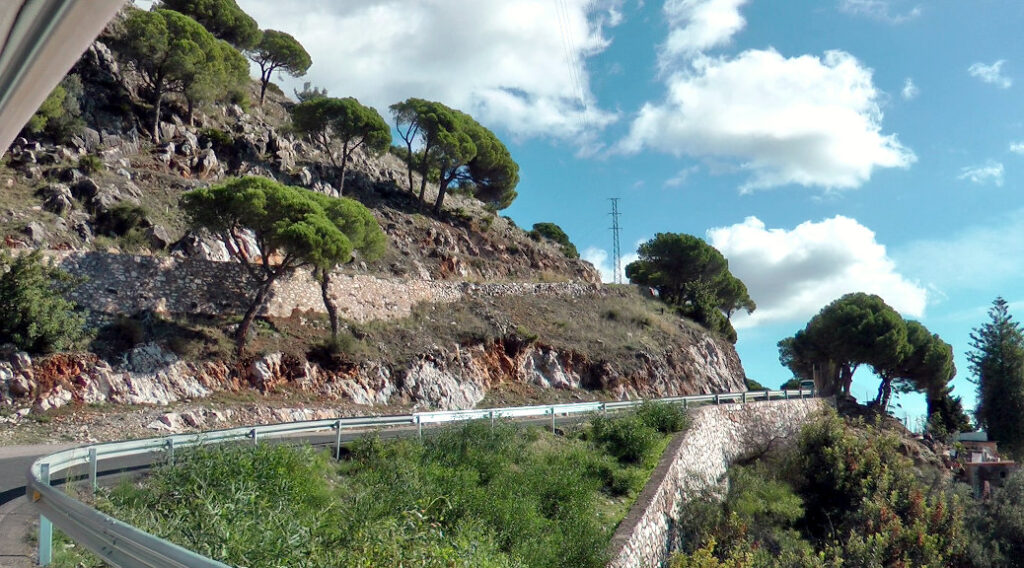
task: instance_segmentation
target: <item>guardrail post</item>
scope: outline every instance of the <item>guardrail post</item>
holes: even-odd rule
[[[554,435],[556,429],[555,424],[555,410],[553,406],[550,410],[551,416],[551,430]]]
[[[720,404],[720,398],[719,394],[715,394],[714,397],[714,401],[716,405]]]
[[[685,397],[684,399],[683,397],[682,404],[683,409],[687,409],[688,407],[688,401]]]
[[[420,416],[416,416],[416,419],[418,434],[419,439],[422,441],[423,436],[422,429],[422,424]]]
[[[600,408],[602,415],[607,415],[607,404],[606,402],[602,402],[601,404],[600,402]]]
[[[52,560],[52,523],[44,516],[40,515],[38,546],[39,566],[48,566]],[[40,479],[43,484],[50,485],[50,467],[48,463],[42,463],[40,469]]]
[[[746,403],[747,401],[747,393],[745,392],[742,393],[741,403]]]
[[[97,476],[97,451],[95,447],[90,447],[88,456],[89,462],[89,478],[92,492],[95,493],[98,487]]]
[[[334,428],[337,430],[336,435],[336,447],[335,456],[336,460],[340,460],[342,429],[342,424],[340,420],[335,422]]]
[[[175,449],[174,442],[173,438],[169,438],[166,443],[167,444],[168,458],[169,463],[172,465],[174,464],[175,454],[174,456]]]
[[[789,400],[790,396],[789,395],[789,390],[784,390],[784,399]]]
[[[490,420],[491,428],[493,431],[495,424],[495,414],[493,410],[491,410],[490,413]]]
[[[256,429],[255,428],[250,430],[250,436],[252,437],[254,445],[258,445],[258,433]]]

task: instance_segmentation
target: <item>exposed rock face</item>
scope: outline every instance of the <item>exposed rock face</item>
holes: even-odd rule
[[[658,397],[744,390],[744,374],[731,345],[707,337],[695,347],[670,347],[662,354],[641,353],[645,365],[628,373],[607,362],[591,361],[574,352],[561,351],[539,344],[526,344],[512,338],[468,347],[435,347],[408,364],[397,368],[370,362],[329,371],[313,363],[277,353],[252,360],[245,367],[233,368],[222,362],[187,363],[152,343],[134,348],[116,368],[92,355],[54,355],[34,361],[19,353],[9,362],[0,363],[0,402],[17,406],[32,405],[37,411],[60,407],[75,401],[82,403],[164,404],[209,396],[213,392],[254,388],[264,393],[288,387],[331,399],[347,400],[361,405],[405,405],[427,409],[458,409],[475,407],[491,389],[515,383],[525,383],[544,388],[602,390],[615,393],[619,398]]]

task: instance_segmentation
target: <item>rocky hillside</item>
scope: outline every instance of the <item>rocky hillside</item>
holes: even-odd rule
[[[82,115],[86,127],[64,143],[19,138],[0,164],[0,235],[6,248],[45,248],[61,267],[83,279],[71,296],[89,314],[90,338],[81,352],[32,357],[0,345],[0,408],[45,410],[93,403],[170,404],[226,393],[256,392],[263,396],[295,397],[310,404],[459,408],[547,399],[658,396],[744,390],[744,373],[732,345],[675,316],[629,287],[602,287],[593,265],[565,256],[557,243],[535,238],[470,197],[450,194],[440,215],[433,214],[408,191],[405,164],[394,156],[355,155],[346,178],[345,193],[371,208],[388,237],[388,253],[379,261],[350,263],[333,279],[332,292],[348,325],[340,349],[323,350],[327,329],[318,289],[306,272],[278,283],[249,348],[253,356],[237,359],[227,345],[232,327],[245,307],[247,277],[217,240],[189,231],[177,203],[183,191],[239,175],[260,175],[336,196],[335,173],[317,148],[289,132],[287,97],[271,88],[264,106],[212,105],[198,109],[190,123],[182,106],[166,103],[157,143],[151,142],[140,118],[148,113],[137,76],[98,40],[71,71],[83,82]],[[260,254],[255,242],[247,243],[251,258]]]
[[[318,148],[287,133],[287,99],[272,92],[262,107],[212,106],[194,114],[192,125],[184,123],[184,110],[168,104],[167,121],[161,123],[160,144],[150,143],[138,118],[142,113],[138,81],[99,40],[89,48],[72,72],[81,77],[84,87],[82,106],[86,127],[64,145],[18,138],[8,153],[0,178],[5,194],[4,209],[0,214],[0,232],[7,246],[160,254],[228,261],[222,243],[187,231],[176,203],[184,191],[234,175],[261,175],[336,196],[335,175]],[[423,279],[600,281],[590,264],[565,257],[555,243],[533,240],[510,220],[487,210],[477,200],[453,194],[441,216],[431,215],[409,191],[405,163],[390,154],[372,157],[358,152],[350,166],[354,171],[346,182],[346,195],[360,200],[373,210],[390,240],[389,254],[370,265],[356,263],[351,271]]]

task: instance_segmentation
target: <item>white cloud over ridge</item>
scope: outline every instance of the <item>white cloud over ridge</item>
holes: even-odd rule
[[[856,188],[869,179],[875,168],[908,167],[916,160],[914,153],[899,142],[895,135],[882,134],[880,100],[884,94],[873,85],[871,69],[864,67],[854,56],[842,51],[829,51],[821,58],[814,56],[784,57],[773,49],[744,51],[733,58],[700,57],[667,79],[668,93],[665,102],[644,104],[632,125],[629,135],[618,146],[619,152],[634,153],[649,147],[677,155],[735,158],[751,175],[741,189],[750,190],[792,184],[837,189]]]
[[[611,283],[615,282],[615,273],[614,260],[611,255],[607,250],[592,246],[585,249],[581,255],[582,259],[594,265],[601,275],[601,281],[605,283]],[[624,255],[620,258],[621,265],[619,274],[623,283],[629,282],[625,275],[625,267],[630,263],[638,259],[636,252]]]
[[[310,81],[337,96],[353,96],[387,114],[388,105],[410,97],[437,100],[471,114],[487,127],[502,127],[519,137],[546,136],[566,139],[585,136],[616,120],[616,114],[596,108],[584,59],[602,51],[609,44],[603,30],[621,20],[617,0],[561,0],[493,0],[486,2],[466,2],[458,0],[369,0],[362,2],[339,2],[328,0],[239,0],[239,4],[265,28],[281,29],[295,35],[311,54],[314,64],[305,78],[283,80],[288,87]]]
[[[786,322],[805,322],[827,304],[846,293],[861,292],[877,294],[897,310],[909,317],[922,317],[927,301],[927,290],[898,273],[896,263],[887,255],[886,247],[876,241],[874,232],[853,219],[839,215],[819,222],[805,222],[792,229],[769,228],[756,217],[747,217],[742,223],[708,230],[708,241],[728,259],[731,272],[743,281],[758,307],[751,316],[744,313],[734,316],[733,324],[738,328],[748,328],[763,324]]]
[[[957,178],[961,180],[966,180],[979,185],[993,184],[999,187],[1003,186],[1005,169],[1002,163],[989,160],[984,164],[965,167],[961,169],[961,173]]]
[[[1002,71],[1002,66],[1006,60],[998,60],[991,64],[986,64],[979,62],[972,64],[968,69],[968,73],[985,83],[992,84],[1002,89],[1006,89],[1012,86],[1012,79],[1004,75]]]
[[[746,22],[739,10],[749,0],[665,0],[664,11],[670,27],[670,32],[661,54],[663,61],[680,56],[692,56],[729,42],[734,35],[745,27]]]

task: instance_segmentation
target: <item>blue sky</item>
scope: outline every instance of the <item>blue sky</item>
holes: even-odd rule
[[[777,362],[776,342],[800,329],[823,305],[853,290],[877,293],[906,316],[918,319],[953,345],[957,358],[956,392],[973,408],[974,390],[965,359],[971,329],[985,320],[987,307],[998,294],[1010,301],[1018,318],[1024,314],[1024,196],[1018,188],[1024,171],[1024,48],[1018,36],[1024,20],[1024,4],[1016,0],[820,0],[488,0],[379,0],[362,2],[238,0],[266,28],[282,29],[301,39],[315,61],[306,78],[281,80],[287,89],[309,80],[338,96],[354,96],[386,113],[387,105],[411,96],[435,99],[468,112],[501,136],[522,168],[518,200],[504,213],[524,227],[546,220],[561,225],[585,256],[610,273],[609,197],[620,197],[623,251],[663,231],[700,235],[722,250],[760,307],[750,318],[737,318],[738,350],[749,376],[774,387],[790,376]],[[855,381],[854,394],[873,396],[878,383],[863,370]],[[896,413],[921,414],[923,401],[904,396]]]

